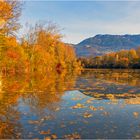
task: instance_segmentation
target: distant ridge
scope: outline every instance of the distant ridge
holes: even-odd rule
[[[140,46],[140,34],[134,35],[128,35],[130,34],[122,35],[117,35],[103,34],[99,34],[93,37],[88,38],[82,41],[78,44],[75,45],[76,52],[77,56],[94,56],[101,55],[106,53],[118,51],[122,49],[126,49],[126,50],[134,48],[134,49]]]

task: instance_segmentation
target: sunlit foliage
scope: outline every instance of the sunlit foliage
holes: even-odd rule
[[[140,68],[140,48],[136,49],[135,51],[135,49],[127,50],[123,50],[116,52],[109,53],[105,55],[101,56],[86,58],[82,58],[78,59],[81,60],[84,67],[89,68]]]
[[[75,53],[74,48],[62,42],[61,39],[62,35],[59,32],[56,26],[52,24],[37,23],[36,25],[31,27],[24,37],[20,40],[15,37],[15,31],[19,30],[20,24],[18,23],[18,19],[21,13],[21,2],[17,1],[1,0],[0,3],[0,72],[4,74],[30,73],[35,72],[45,73],[51,71],[57,71],[60,73],[65,70],[67,71],[70,70],[79,69],[81,64],[77,61]]]
[[[73,69],[77,67],[78,65],[80,66],[79,62],[77,62],[75,52],[73,48],[71,46],[67,45],[61,41],[61,34],[58,33],[56,26],[55,26],[52,24],[46,25],[39,23],[32,27],[31,27],[25,39],[23,39],[22,44],[26,54],[27,54],[30,65],[31,65],[32,71],[45,71],[56,70],[60,71],[64,69]]]
[[[16,0],[0,0],[0,34],[10,35],[14,35],[15,34],[15,30],[16,31],[20,28],[20,24],[18,22],[19,17],[21,13],[21,7],[22,3],[20,1]]]

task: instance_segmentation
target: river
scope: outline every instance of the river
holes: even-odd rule
[[[96,138],[100,139],[104,138],[113,139],[122,139],[129,138],[131,139],[140,138],[140,70],[101,70],[86,70],[81,72],[81,74],[52,74],[29,76],[30,75],[18,76],[12,76],[2,77],[0,80],[0,138],[15,138],[38,139],[63,138],[70,139],[83,138],[90,139]]]

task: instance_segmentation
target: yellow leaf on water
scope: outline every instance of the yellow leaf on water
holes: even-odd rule
[[[45,137],[45,140],[51,140],[51,138],[49,137]]]
[[[70,107],[73,109],[81,108],[85,108],[85,106],[79,103],[75,104],[77,105]]]
[[[56,134],[52,134],[51,136],[53,139],[57,139],[57,135]]]
[[[38,124],[40,122],[36,120],[37,121],[31,120],[29,120],[28,123],[31,124]]]
[[[58,107],[54,109],[56,110],[54,111],[59,111],[61,109]]]
[[[99,110],[104,110],[104,106],[103,108],[102,106],[97,109]]]
[[[134,117],[137,118],[138,118],[139,114],[138,112],[133,112]]]
[[[86,111],[83,115],[84,118],[89,118],[93,116],[93,115],[87,112]]]
[[[97,109],[93,106],[89,106],[90,109],[96,111]]]
[[[93,103],[91,102],[95,99],[93,98],[91,98],[87,100],[86,103],[91,104],[89,103]]]
[[[50,130],[46,131],[41,131],[39,132],[41,135],[50,134]]]
[[[76,139],[80,139],[82,137],[77,133],[76,132],[71,134],[65,135],[64,134],[64,138],[67,139],[73,140]]]

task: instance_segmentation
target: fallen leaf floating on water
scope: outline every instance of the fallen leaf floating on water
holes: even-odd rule
[[[45,116],[45,117],[41,119],[41,121],[50,120],[54,119],[54,117],[50,115],[49,115]]]
[[[97,109],[93,106],[89,106],[89,107],[91,110],[96,111]]]
[[[55,111],[59,111],[61,109],[58,107],[53,110]]]
[[[87,112],[86,111],[83,115],[84,118],[89,118],[93,116],[93,115]]]
[[[107,94],[106,97],[110,99],[114,99],[114,97],[115,99],[114,94]]]
[[[136,135],[135,136],[136,139],[140,139],[140,134],[138,134]]]
[[[88,92],[85,92],[84,90],[83,94],[90,95],[92,93]]]
[[[98,107],[98,110],[104,110],[104,107],[100,106],[102,107]]]
[[[41,131],[39,132],[41,135],[50,134],[50,130],[46,131]]]
[[[79,103],[75,104],[77,105],[70,107],[73,109],[81,108],[85,108],[85,106]]]
[[[134,117],[137,118],[138,118],[139,114],[138,112],[133,112]]]
[[[43,140],[51,140],[51,137],[45,137],[45,139]]]
[[[76,139],[80,139],[81,137],[78,133],[74,133],[72,134],[64,135],[64,139],[70,139],[71,140]]]
[[[57,139],[57,135],[56,134],[52,134],[51,137],[53,139]]]
[[[93,102],[91,101],[95,100],[92,98],[90,99],[89,99],[85,102],[89,104]]]
[[[41,122],[33,120],[29,120],[28,123],[31,124],[39,124]]]

